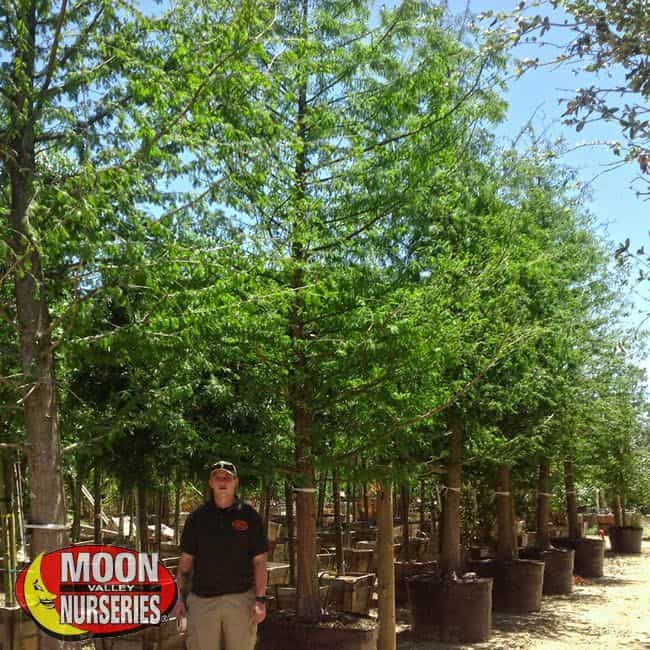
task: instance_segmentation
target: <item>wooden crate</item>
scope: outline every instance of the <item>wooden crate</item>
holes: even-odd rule
[[[337,576],[330,574],[322,574],[319,579],[320,585],[326,585],[330,587],[329,606],[336,611],[367,615],[371,606],[376,577],[374,573],[373,574]]]
[[[289,577],[290,565],[286,563],[267,562],[267,585],[285,585],[289,584]]]
[[[276,585],[273,590],[277,605],[278,610],[288,609],[295,610],[297,601],[296,596],[296,587],[282,586],[278,586]],[[330,587],[326,585],[320,587],[320,592],[321,606],[326,608],[328,602]]]
[[[373,572],[375,563],[374,560],[375,551],[372,549],[362,549],[344,548],[344,558],[346,566],[346,571],[366,574]]]
[[[270,521],[268,525],[268,537],[269,541],[273,542],[278,541],[281,535],[283,528],[283,524],[279,522]]]
[[[321,571],[331,570],[335,568],[336,561],[336,557],[335,553],[317,553],[318,565],[318,570]]]

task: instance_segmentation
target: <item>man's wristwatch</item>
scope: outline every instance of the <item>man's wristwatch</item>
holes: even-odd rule
[[[267,596],[256,596],[255,598],[256,602],[266,604],[267,600]]]

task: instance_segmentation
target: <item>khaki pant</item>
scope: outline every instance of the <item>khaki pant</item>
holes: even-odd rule
[[[189,650],[254,650],[256,639],[257,626],[251,622],[251,612],[255,601],[254,590],[242,593],[202,598],[190,592],[187,602],[187,645]]]

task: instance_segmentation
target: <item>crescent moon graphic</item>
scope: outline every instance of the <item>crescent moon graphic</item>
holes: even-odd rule
[[[50,592],[46,587],[41,574],[41,563],[44,553],[40,553],[30,565],[25,575],[24,586],[24,598],[27,609],[34,620],[44,629],[60,637],[75,637],[88,635],[88,631],[77,628],[68,624],[61,623],[59,613],[56,609],[55,601],[58,596]]]

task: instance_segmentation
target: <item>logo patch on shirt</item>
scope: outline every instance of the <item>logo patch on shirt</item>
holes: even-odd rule
[[[235,530],[240,531],[245,531],[248,529],[248,525],[246,521],[239,519],[232,521],[232,526]]]

